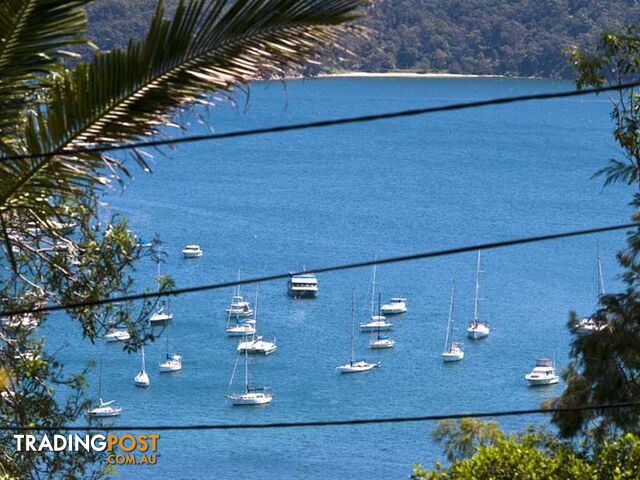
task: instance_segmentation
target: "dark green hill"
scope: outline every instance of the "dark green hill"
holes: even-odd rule
[[[375,0],[368,10],[368,17],[361,22],[371,30],[368,40],[352,40],[348,46],[356,55],[345,60],[337,53],[326,61],[328,68],[366,71],[411,70],[458,73],[556,77],[570,75],[571,70],[567,64],[564,50],[572,45],[586,46],[593,45],[603,30],[618,30],[624,26],[640,23],[640,2],[636,0]],[[157,0],[98,0],[90,6],[90,25],[92,38],[102,49],[125,44],[127,39],[143,34]],[[168,5],[175,5],[178,0],[169,0]]]

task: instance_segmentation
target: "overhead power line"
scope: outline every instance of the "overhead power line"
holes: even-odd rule
[[[244,279],[157,292],[149,292],[109,298],[35,308],[0,312],[0,317],[15,315],[49,312],[114,303],[180,295],[226,288],[249,284],[255,284],[287,278],[305,273],[325,273],[371,266],[446,256],[481,250],[486,250],[587,235],[640,227],[640,223],[628,223],[615,225],[525,237],[502,241],[483,243],[448,249],[430,251],[406,255],[364,261],[306,270],[302,272],[291,272]]]
[[[556,407],[544,409],[539,408],[535,409],[511,410],[416,416],[331,420],[321,420],[292,422],[217,424],[165,425],[134,425],[102,426],[98,425],[76,426],[32,426],[28,427],[8,426],[0,426],[0,431],[105,431],[129,431],[212,430],[269,429],[338,426],[347,426],[420,422],[463,419],[468,418],[480,418],[518,416],[567,412],[619,409],[623,408],[640,407],[640,401],[625,402],[571,407]]]
[[[529,101],[538,101],[581,96],[628,89],[640,86],[640,81],[597,88],[501,97],[484,100],[449,104],[440,106],[411,109],[399,111],[301,123],[235,131],[224,133],[216,133],[188,136],[178,138],[143,141],[116,145],[103,145],[91,147],[82,147],[59,151],[13,155],[0,158],[0,162],[51,157],[59,155],[68,155],[84,153],[128,150],[137,148],[154,147],[177,144],[219,140],[252,136],[319,128],[417,116],[436,113],[453,111],[508,104]]]

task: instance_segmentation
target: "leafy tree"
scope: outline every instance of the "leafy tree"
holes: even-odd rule
[[[146,35],[122,48],[98,53],[85,62],[73,50],[86,43],[86,12],[91,0],[0,0],[0,287],[0,309],[13,311],[46,305],[99,299],[130,292],[137,261],[154,253],[140,246],[124,219],[100,216],[97,201],[105,191],[125,182],[131,173],[131,164],[150,172],[150,153],[135,149],[120,157],[102,152],[73,152],[79,148],[126,143],[162,133],[163,125],[186,128],[173,120],[175,113],[196,104],[208,105],[207,95],[212,91],[227,92],[251,80],[299,67],[354,28],[347,24],[357,17],[362,0],[192,0],[176,2],[173,17],[166,20],[163,2],[158,2]],[[85,371],[68,373],[40,338],[36,326],[46,321],[46,315],[12,315],[0,324],[0,369],[3,387],[0,408],[1,425],[21,427],[66,425],[81,418],[87,407]],[[18,452],[10,431],[0,432],[0,476],[4,478],[98,478],[105,474],[93,453]],[[124,349],[133,350],[154,337],[147,324],[153,303],[146,302],[71,309],[66,312],[80,324],[85,337],[94,342],[111,326],[125,326],[132,334]],[[32,155],[24,159],[6,160],[14,155]],[[170,279],[161,279],[162,288],[170,288]]]
[[[640,474],[640,437],[629,433],[614,441],[606,442],[588,453],[575,451],[573,444],[559,441],[545,429],[530,428],[523,433],[507,434],[501,431],[495,423],[464,419],[459,422],[442,424],[436,430],[436,435],[443,428],[454,435],[448,437],[447,451],[454,454],[449,457],[450,465],[446,467],[438,463],[432,471],[418,465],[414,466],[412,480],[554,480],[558,479],[629,480],[638,478]]]
[[[600,328],[587,335],[574,337],[570,355],[571,360],[563,375],[567,385],[561,396],[546,403],[560,407],[633,401],[640,399],[640,351],[637,347],[640,343],[640,231],[629,232],[627,248],[618,254],[618,260],[623,269],[622,279],[626,285],[625,292],[602,296],[600,310],[593,315]],[[634,29],[628,29],[619,35],[605,34],[597,50],[591,53],[575,48],[571,54],[578,74],[577,87],[627,83],[640,79],[640,38]],[[622,158],[613,160],[597,174],[605,177],[605,184],[623,182],[634,187],[634,196],[631,204],[634,208],[633,221],[640,222],[640,129],[640,113],[637,89],[632,88],[610,96],[613,106],[611,117],[614,122],[614,138],[622,149]],[[562,437],[574,437],[580,435],[598,442],[621,433],[640,433],[640,407],[597,411],[558,412],[552,415]],[[570,328],[576,319],[573,315],[569,322]]]

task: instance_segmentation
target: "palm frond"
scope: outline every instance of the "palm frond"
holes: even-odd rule
[[[348,28],[347,23],[358,16],[358,8],[366,0],[193,0],[179,3],[172,21],[163,18],[164,11],[161,2],[152,21],[149,33],[142,41],[130,43],[127,49],[97,54],[92,62],[80,64],[63,76],[51,90],[48,104],[30,115],[24,138],[29,152],[63,151],[79,147],[126,142],[158,133],[160,127],[168,122],[173,111],[195,101],[204,101],[209,91],[231,90],[234,86],[282,69],[302,65],[322,47],[334,44]],[[0,213],[6,209],[46,209],[52,192],[70,201],[85,188],[106,183],[105,166],[116,179],[128,173],[120,161],[101,154],[65,154],[53,158],[12,162],[0,165]],[[144,158],[134,151],[133,157],[145,166]]]
[[[25,110],[35,99],[34,93],[40,85],[38,81],[59,70],[61,66],[59,58],[71,54],[63,49],[70,45],[81,43],[87,27],[84,5],[91,0],[0,0],[0,151],[15,151],[15,134],[22,125]]]

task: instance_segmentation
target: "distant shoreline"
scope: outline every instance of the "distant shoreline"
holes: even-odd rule
[[[521,79],[541,79],[537,77],[522,77],[499,75],[458,74],[448,73],[440,73],[401,71],[379,72],[369,72],[347,71],[345,72],[323,73],[311,78],[498,78]]]

